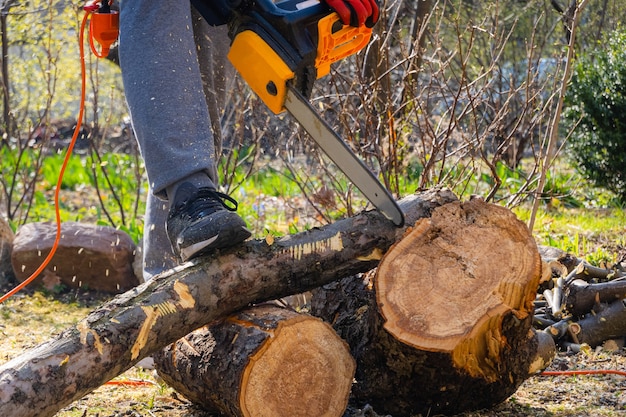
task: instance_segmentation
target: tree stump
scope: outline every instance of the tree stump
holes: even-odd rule
[[[332,322],[342,338],[347,341],[357,362],[356,383],[353,389],[353,397],[357,404],[369,403],[380,413],[388,413],[395,416],[450,414],[493,406],[510,396],[537,366],[539,338],[531,331],[533,304],[541,274],[541,262],[536,244],[527,228],[508,210],[476,199],[465,203],[452,203],[434,210],[431,218],[422,220],[385,254],[374,277],[371,273],[363,279],[350,278],[325,286],[313,295],[312,313]],[[550,338],[541,338],[549,344]]]
[[[241,312],[216,325],[199,329],[174,343],[155,356],[157,371],[164,381],[186,397],[211,412],[216,412],[222,415],[242,417],[291,417],[302,416],[341,417],[347,405],[355,369],[355,364],[346,343],[339,338],[331,326],[317,318],[273,305],[262,305]]]

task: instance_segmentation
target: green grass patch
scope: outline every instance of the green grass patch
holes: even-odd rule
[[[145,186],[144,169],[136,156],[123,154],[106,154],[101,157],[72,154],[69,158],[64,173],[59,194],[59,209],[61,221],[74,221],[91,223],[119,228],[127,232],[137,242],[141,237],[143,229],[143,214],[145,210]],[[65,153],[55,153],[43,156],[38,149],[28,149],[21,153],[3,146],[0,150],[0,166],[2,173],[2,190],[5,198],[1,201],[0,209],[8,219],[14,230],[22,223],[33,222],[55,221],[54,195],[65,157]]]
[[[557,209],[544,207],[538,212],[533,233],[538,244],[555,247],[580,257],[585,258],[593,264],[598,265],[604,262],[614,262],[620,248],[626,247],[626,211],[620,208],[566,208],[562,207]],[[527,222],[530,216],[530,209],[526,207],[518,207],[513,210],[521,220]]]
[[[234,168],[231,194],[239,203],[239,214],[245,219],[257,239],[270,234],[277,236],[305,231],[345,216],[347,212],[346,197],[349,186],[343,175],[336,175],[330,183],[327,177],[308,175],[306,165],[293,172],[275,162],[266,162],[253,170],[243,161]],[[598,263],[615,256],[616,248],[625,245],[624,237],[626,213],[611,193],[591,186],[569,167],[561,165],[549,173],[533,232],[539,244],[553,246],[583,257],[587,257]],[[72,155],[66,170],[60,195],[61,221],[76,221],[116,227],[126,232],[137,242],[141,240],[147,189],[142,167],[135,156],[122,154],[106,154],[101,157]],[[37,173],[38,178],[28,213],[28,221],[54,221],[55,216],[53,202],[54,192],[64,155],[54,154],[45,157],[38,169],[39,150],[28,150],[20,155],[3,147],[0,151],[0,164],[4,178],[15,178],[13,199],[17,202],[20,193],[27,193],[26,183]],[[447,182],[461,199],[466,199],[470,193],[485,195],[496,182],[481,166],[464,166],[460,164],[445,173]],[[528,178],[523,168],[513,170],[503,164],[499,164],[495,168],[502,183],[494,201],[504,205]],[[398,178],[401,194],[406,195],[415,192],[418,186],[422,169],[418,161],[407,165],[406,175]],[[315,210],[308,201],[316,191],[325,186],[334,192],[334,201]],[[530,198],[526,196],[514,210],[520,219],[527,222],[530,216]],[[354,213],[366,206],[361,195],[355,190],[350,201]]]

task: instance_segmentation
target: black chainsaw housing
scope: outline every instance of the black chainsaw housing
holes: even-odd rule
[[[301,94],[309,98],[317,75],[315,64],[318,47],[318,21],[332,12],[325,3],[314,3],[299,9],[298,6],[303,4],[303,0],[286,0],[275,3],[271,0],[192,0],[192,3],[208,23],[213,25],[228,24],[230,40],[234,39],[242,31],[251,30],[258,34],[281,58],[295,74],[292,84]]]

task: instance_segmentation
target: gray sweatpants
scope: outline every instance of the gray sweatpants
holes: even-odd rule
[[[144,276],[147,280],[152,275],[177,264],[177,259],[173,253],[165,229],[168,208],[166,188],[190,176],[202,172],[206,173],[213,184],[218,184],[215,158],[221,151],[220,117],[227,91],[227,81],[232,80],[234,71],[226,59],[229,43],[225,26],[210,27],[191,6],[188,0],[121,0],[120,5],[120,26],[119,53],[126,98],[134,130],[146,168],[151,191],[148,197],[144,231]]]

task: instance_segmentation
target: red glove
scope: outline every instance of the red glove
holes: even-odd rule
[[[372,28],[379,18],[379,7],[376,0],[324,0],[330,8],[336,11],[345,25],[350,25],[356,27],[366,25]]]

